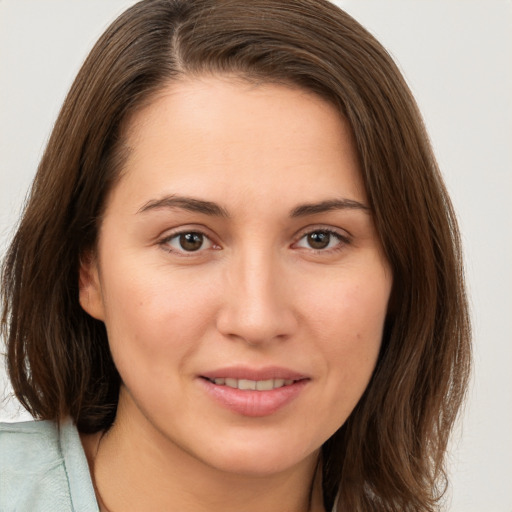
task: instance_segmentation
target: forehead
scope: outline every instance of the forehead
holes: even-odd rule
[[[309,195],[308,200],[323,200],[326,194],[350,196],[354,199],[364,199],[365,195],[361,180],[357,154],[349,124],[331,104],[316,95],[298,88],[273,84],[255,84],[216,77],[206,77],[171,83],[131,118],[126,131],[126,142],[130,150],[123,171],[123,182],[130,182],[138,196],[180,192],[186,195],[217,195],[209,198],[218,202],[220,193],[223,199],[241,197],[255,201],[278,199],[280,193]]]

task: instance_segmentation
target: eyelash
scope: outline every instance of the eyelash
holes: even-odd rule
[[[219,250],[220,246],[216,245],[207,234],[200,230],[189,229],[177,232],[163,238],[159,243],[167,252],[184,257],[190,257],[198,255],[208,249]],[[319,227],[312,229],[308,229],[302,232],[297,241],[292,244],[292,247],[295,246],[305,238],[315,233],[325,233],[332,237],[336,238],[338,242],[335,247],[317,249],[312,247],[304,247],[303,249],[317,253],[322,253],[326,254],[338,252],[351,243],[351,238],[331,228]],[[169,245],[172,240],[177,240],[184,235],[198,235],[202,237],[202,246],[207,240],[211,246],[206,249],[201,247],[196,250],[188,251],[184,249],[174,249]],[[330,238],[328,244],[332,241]]]
[[[336,238],[338,242],[335,247],[328,248],[316,249],[312,247],[304,248],[307,250],[312,251],[315,253],[324,253],[328,254],[337,252],[343,250],[345,246],[350,244],[351,240],[349,236],[341,234],[340,232],[331,228],[319,227],[318,228],[310,229],[309,228],[305,231],[303,231],[301,235],[298,239],[293,245],[297,245],[301,241],[307,237],[315,233],[325,233],[332,237]],[[328,243],[331,244],[331,238]]]
[[[179,249],[172,248],[170,244],[173,239],[179,240],[179,237],[186,235],[200,235],[202,238],[202,245],[207,241],[211,244],[212,247],[219,248],[211,239],[209,236],[202,231],[198,229],[189,229],[177,232],[163,238],[159,243],[166,251],[172,254],[176,254],[183,257],[189,257],[197,255],[205,251],[201,247],[197,250],[187,251],[182,248],[181,250]]]

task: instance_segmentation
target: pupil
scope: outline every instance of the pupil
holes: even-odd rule
[[[319,231],[308,234],[308,242],[311,247],[315,249],[322,249],[326,248],[329,244],[330,240],[330,233],[322,231]]]
[[[203,235],[199,233],[188,233],[180,235],[179,239],[180,245],[184,250],[189,251],[196,251],[200,249],[203,243]]]

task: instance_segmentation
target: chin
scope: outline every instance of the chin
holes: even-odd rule
[[[234,473],[241,476],[264,477],[286,472],[286,471],[301,465],[309,467],[316,464],[319,454],[319,448],[311,452],[300,448],[291,446],[287,448],[281,443],[273,442],[275,443],[260,443],[240,444],[240,450],[232,444],[229,446],[229,450],[223,450],[218,454],[210,454],[210,465],[216,467],[219,471]]]

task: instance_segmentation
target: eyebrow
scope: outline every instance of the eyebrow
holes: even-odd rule
[[[141,213],[153,210],[164,209],[168,208],[172,209],[177,208],[197,213],[213,216],[229,218],[230,214],[226,209],[214,202],[183,196],[171,195],[158,199],[153,199],[144,204],[136,213]],[[334,210],[361,210],[367,212],[371,211],[369,207],[358,201],[350,199],[341,198],[325,200],[317,203],[308,203],[300,205],[291,210],[290,217],[295,218],[318,214]]]
[[[170,195],[159,199],[151,200],[146,203],[139,209],[137,213],[141,213],[153,210],[168,208],[178,208],[197,213],[200,213],[211,216],[225,217],[229,217],[229,213],[224,208],[213,202],[187,197],[175,195]]]
[[[343,199],[333,199],[322,201],[318,203],[303,204],[298,206],[292,210],[290,216],[293,218],[301,217],[318,214],[334,210],[361,210],[366,212],[370,212],[370,208],[362,203],[351,199],[341,198]]]

